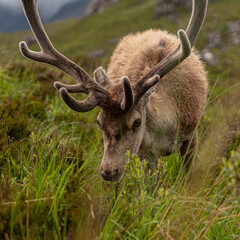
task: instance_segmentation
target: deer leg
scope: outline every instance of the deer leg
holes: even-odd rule
[[[180,149],[181,155],[183,157],[184,165],[188,170],[191,165],[192,161],[192,160],[194,156],[196,145],[197,147],[198,139],[198,134],[196,133],[191,139],[184,142]]]

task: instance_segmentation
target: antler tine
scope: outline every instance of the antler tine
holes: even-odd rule
[[[90,92],[82,86],[82,84],[69,85],[61,83],[61,82],[56,81],[55,83],[54,81],[54,87],[59,90],[62,88],[64,88],[70,93],[78,93],[80,92],[88,94]]]
[[[98,99],[96,98],[92,92],[91,92],[85,100],[81,101],[79,101],[73,98],[66,89],[62,87],[60,90],[60,93],[65,103],[73,110],[79,112],[86,112],[91,110],[96,107],[99,103]]]
[[[128,77],[123,77],[123,89],[124,95],[121,105],[122,110],[125,112],[129,111],[133,106],[134,102],[133,93],[131,85],[129,80]]]
[[[56,88],[61,90],[61,88],[66,90],[60,91],[61,95],[66,103],[73,109],[77,111],[86,111],[90,110],[96,106],[101,104],[100,101],[105,101],[107,94],[106,90],[102,87],[93,79],[82,68],[66,57],[60,53],[55,49],[45,31],[40,18],[37,7],[37,0],[21,0],[25,15],[28,21],[34,35],[41,49],[41,52],[36,52],[30,50],[25,42],[20,42],[19,47],[21,52],[24,56],[33,60],[50,64],[60,69],[74,78],[79,84],[71,86],[56,82],[55,85]],[[81,102],[76,100],[71,97],[67,91],[72,92],[81,92],[85,93],[89,95],[87,99]],[[99,102],[96,103],[97,99]]]
[[[207,12],[208,0],[192,0],[192,6],[193,4],[191,17],[186,31],[186,32],[192,47],[193,47],[194,44],[197,38],[203,24]]]
[[[183,30],[178,30],[178,36],[180,40],[180,44],[175,51],[170,54],[154,67],[136,83],[134,88],[135,102],[139,100],[147,90],[154,86],[158,82],[152,81],[152,85],[148,83],[148,87],[144,86],[144,82],[156,75],[159,75],[161,79],[163,77],[188,57],[191,53],[191,49],[196,40],[201,28],[206,15],[207,6],[208,4],[208,0],[192,0],[193,4],[193,8],[191,18],[187,29],[187,33]]]

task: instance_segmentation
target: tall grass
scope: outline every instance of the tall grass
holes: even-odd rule
[[[190,171],[186,172],[181,158],[177,152],[169,157],[160,157],[157,172],[145,174],[146,162],[142,162],[136,157],[128,154],[125,165],[125,177],[121,184],[106,183],[101,180],[97,170],[102,156],[102,150],[101,135],[94,121],[97,115],[98,109],[87,114],[77,114],[64,106],[58,94],[50,94],[40,95],[44,88],[36,79],[28,67],[19,74],[17,69],[1,70],[1,112],[0,179],[1,187],[0,202],[0,239],[15,239],[238,239],[240,235],[239,188],[239,151],[237,147],[239,143],[236,139],[232,143],[228,154],[222,157],[217,167],[214,159],[207,159],[215,164],[199,165],[202,156],[207,160],[206,153],[211,154],[209,149],[198,147],[195,160]],[[199,129],[203,131],[200,138],[200,144],[209,143],[206,134],[211,128],[211,102],[210,102]],[[46,78],[50,77],[46,71]]]
[[[71,198],[71,192],[67,189],[72,189],[75,194],[80,193],[80,195],[73,198],[79,208],[86,203],[78,204],[80,196],[85,194],[79,188],[85,185],[89,176],[94,177],[95,166],[92,166],[93,162],[99,157],[100,138],[95,125],[87,122],[85,117],[79,120],[79,116],[75,116],[75,122],[72,122],[72,115],[67,108],[62,108],[59,97],[38,98],[38,103],[34,104],[34,98],[33,93],[40,92],[40,86],[38,82],[33,82],[31,73],[22,74],[22,79],[17,80],[13,77],[9,77],[7,73],[1,72],[1,91],[9,94],[1,94],[1,146],[0,150],[1,160],[0,164],[1,168],[1,210],[1,238],[4,238],[4,233],[9,234],[9,237],[17,236],[22,238],[26,236],[26,223],[31,224],[33,227],[27,227],[28,230],[33,230],[28,235],[41,237],[44,231],[50,232],[50,240],[52,236],[59,238],[62,227],[60,221],[66,215],[69,208],[68,205]],[[65,219],[65,234],[67,231],[68,219]],[[42,105],[46,107],[43,111]],[[11,105],[16,104],[16,108]],[[97,113],[92,113],[93,117]],[[60,119],[65,121],[60,123]],[[38,110],[36,106],[41,107]],[[8,227],[10,232],[7,231]]]

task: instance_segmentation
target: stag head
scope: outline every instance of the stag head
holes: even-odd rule
[[[100,173],[103,179],[108,181],[115,180],[119,181],[123,175],[123,165],[126,151],[130,150],[132,154],[136,154],[142,142],[146,126],[146,118],[147,104],[151,94],[154,92],[154,87],[160,80],[164,76],[190,55],[192,48],[200,30],[206,13],[207,4],[207,0],[193,0],[193,9],[191,18],[187,30],[179,30],[178,34],[180,42],[179,47],[155,66],[145,75],[141,79],[130,81],[128,77],[124,77],[120,80],[120,84],[114,84],[109,80],[102,67],[95,70],[93,78],[89,75],[79,66],[61,54],[54,48],[43,27],[37,8],[37,0],[21,0],[26,17],[40,47],[42,51],[36,52],[29,50],[25,42],[20,42],[19,46],[21,52],[24,56],[39,62],[44,62],[55,66],[71,76],[79,83],[75,85],[67,85],[56,81],[54,85],[59,91],[61,96],[67,105],[72,109],[79,112],[85,112],[89,111],[97,106],[101,108],[97,121],[103,133],[104,147],[104,154],[100,169]],[[78,101],[69,94],[78,92],[84,93],[88,95],[84,101]]]
[[[101,175],[104,180],[120,180],[122,177],[124,172],[123,167],[125,154],[129,149],[132,154],[136,154],[138,151],[144,135],[146,118],[146,107],[150,94],[153,92],[152,89],[149,90],[154,83],[159,81],[159,77],[158,75],[148,80],[149,84],[143,92],[142,91],[143,96],[137,96],[141,93],[133,89],[128,78],[124,76],[122,84],[115,85],[111,85],[106,89],[108,93],[108,97],[97,119],[97,122],[103,134],[104,150],[104,154],[101,165],[99,170]]]

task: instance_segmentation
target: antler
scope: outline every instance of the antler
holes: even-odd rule
[[[62,70],[66,73],[73,77],[79,84],[73,85],[68,85],[57,82],[53,85],[58,89],[60,89],[60,93],[63,99],[69,107],[76,111],[83,112],[89,111],[98,105],[101,106],[105,101],[107,97],[107,93],[105,89],[96,82],[96,80],[91,78],[82,68],[66,57],[57,51],[52,44],[44,29],[38,12],[37,5],[37,0],[21,0],[25,15],[28,21],[34,35],[41,49],[41,52],[37,52],[29,50],[26,43],[22,41],[19,45],[20,50],[22,54],[26,57],[36,61],[47,63],[56,67]],[[78,101],[71,96],[68,92],[72,93],[81,92],[88,94],[88,97],[83,101]]]
[[[170,54],[154,67],[135,84],[133,88],[135,103],[153,86],[158,83],[159,79],[165,76],[169,72],[177,66],[188,57],[191,53],[191,49],[193,46],[201,29],[203,23],[206,15],[208,0],[192,0],[192,5],[193,3],[191,18],[188,25],[186,32],[183,30],[178,30],[178,36],[180,40],[180,44],[175,51]]]
[[[122,110],[125,112],[129,111],[133,106],[134,104],[134,100],[133,93],[130,82],[128,77],[123,77],[123,92],[124,94],[123,99],[121,105]]]
[[[98,105],[99,107],[104,106],[107,98],[107,91],[104,89],[112,84],[101,67],[95,70],[93,79],[79,66],[61,54],[54,48],[43,27],[37,8],[37,0],[21,0],[26,17],[39,45],[41,49],[41,52],[30,51],[25,42],[20,42],[19,46],[22,54],[27,57],[36,61],[48,63],[59,68],[74,78],[79,83],[75,85],[67,85],[59,82],[55,82],[54,85],[59,90],[62,97],[66,104],[75,111],[84,112],[89,111]],[[208,0],[192,0],[193,4],[191,17],[186,32],[183,30],[178,30],[178,36],[180,40],[180,43],[176,50],[169,55],[160,62],[138,81],[135,85],[131,86],[129,79],[126,77],[123,78],[123,99],[121,105],[122,110],[125,112],[130,110],[149,89],[158,83],[160,78],[164,77],[164,76],[188,57],[200,31],[206,15]],[[80,92],[88,94],[88,97],[83,101],[78,101],[72,97],[69,93],[75,93]]]

